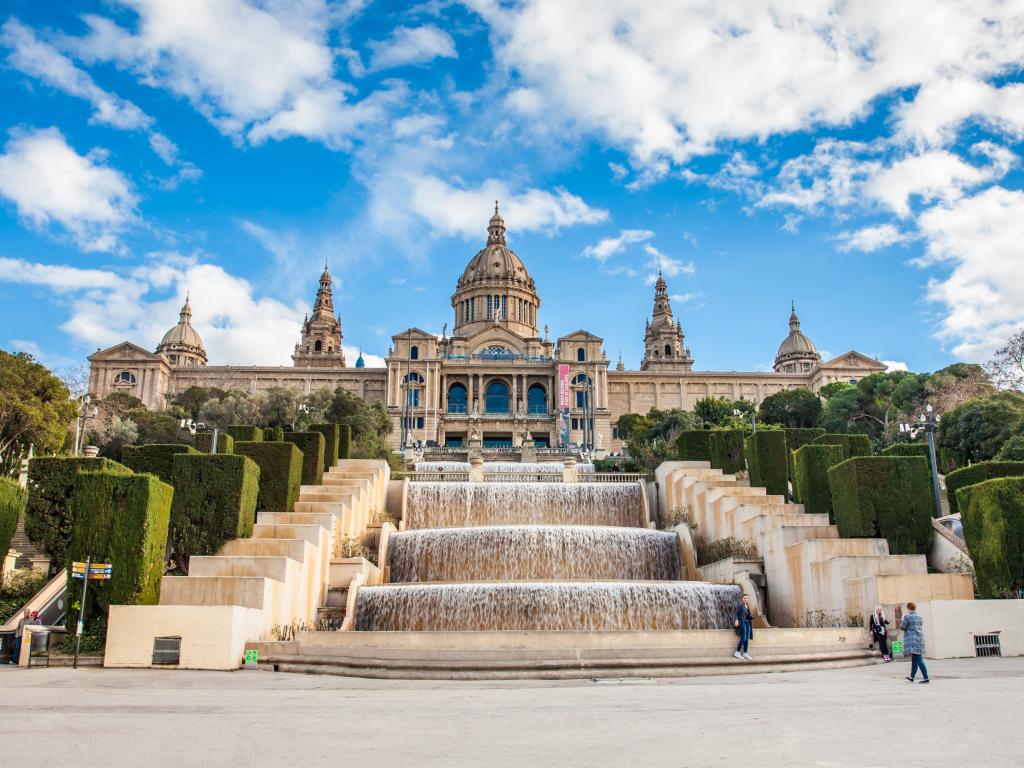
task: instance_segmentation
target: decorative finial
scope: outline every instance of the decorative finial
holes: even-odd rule
[[[795,313],[795,301],[791,299],[791,312],[794,313]]]
[[[495,199],[495,215],[499,215],[499,201]]]
[[[325,257],[325,261],[324,270],[325,272],[328,271],[328,259],[329,258]]]
[[[190,299],[190,290],[187,289],[186,294],[186,298],[185,302],[186,306],[189,303]]]

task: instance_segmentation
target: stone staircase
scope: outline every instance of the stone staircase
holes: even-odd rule
[[[10,546],[11,549],[18,553],[15,563],[15,568],[31,568],[34,560],[39,561],[47,559],[47,556],[32,543],[27,536],[24,529],[25,518],[24,511],[19,518]]]
[[[973,583],[968,574],[929,574],[925,555],[891,555],[885,539],[841,538],[836,527],[830,524],[826,515],[806,515],[803,505],[787,503],[784,497],[768,495],[764,488],[754,487],[703,462],[666,462],[657,472],[666,511],[685,506],[692,526],[710,542],[730,537],[752,541],[763,561],[768,590],[768,617],[773,626],[787,627],[824,626],[861,626],[876,604],[882,604],[892,616],[892,609],[909,601],[973,599]]]

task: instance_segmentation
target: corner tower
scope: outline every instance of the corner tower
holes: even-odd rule
[[[340,318],[334,315],[332,292],[332,281],[325,261],[325,267],[321,277],[312,316],[307,316],[302,324],[300,340],[292,356],[293,365],[297,367],[345,367],[345,361],[342,349],[342,327]]]
[[[656,284],[652,318],[646,323],[644,340],[645,352],[640,366],[640,370],[680,372],[692,370],[693,360],[689,349],[685,347],[685,338],[680,323],[674,320],[665,280],[660,271]]]

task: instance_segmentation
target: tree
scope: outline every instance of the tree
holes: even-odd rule
[[[806,388],[796,388],[778,392],[768,396],[761,403],[758,416],[761,421],[780,425],[791,428],[805,428],[817,426],[822,410],[822,404],[819,397]]]
[[[265,399],[260,408],[258,420],[262,426],[279,427],[294,426],[298,412],[298,396],[293,390],[277,386],[266,389]]]
[[[209,387],[191,386],[172,398],[171,403],[184,409],[190,418],[198,420],[204,405],[211,400],[219,401],[227,395],[226,391],[217,387]]]
[[[854,389],[856,385],[852,385],[847,382],[838,382],[832,382],[821,387],[819,391],[819,396],[827,400],[836,394],[845,390]]]
[[[946,413],[961,403],[973,398],[996,393],[996,389],[988,373],[982,366],[976,364],[958,363],[942,369],[927,377],[914,409],[918,414],[925,403],[931,404],[933,408],[941,413]]]
[[[347,424],[352,428],[353,441],[363,434],[370,433],[381,435],[386,435],[390,433],[392,428],[391,422],[384,407],[381,403],[368,404],[361,398],[340,387],[334,390],[330,406],[326,409],[324,421],[331,423]]]
[[[879,442],[885,442],[886,435],[891,433],[890,425],[896,423],[900,415],[906,413],[905,409],[913,405],[920,390],[923,375],[902,371],[893,371],[873,374],[860,380],[856,385],[832,391],[825,404],[820,423],[829,433],[864,433]]]
[[[994,459],[1001,461],[1024,461],[1024,435],[1014,435],[1007,440],[1002,446]]]
[[[992,395],[968,400],[942,416],[939,437],[940,446],[956,452],[965,459],[974,462],[992,459],[1010,438],[1024,433],[1024,394],[1013,391],[1002,391]]]
[[[1001,387],[1019,390],[1024,390],[1024,327],[1014,333],[1003,347],[997,350],[994,356],[986,365],[988,371],[997,385]]]
[[[676,458],[676,441],[680,432],[685,430],[700,429],[703,424],[694,413],[677,409],[662,410],[651,409],[647,415],[632,419],[632,431],[627,442],[627,449],[630,457],[639,471],[653,471],[661,462]]]
[[[10,475],[18,471],[23,457],[33,445],[37,454],[54,453],[63,445],[69,425],[76,414],[76,404],[71,400],[67,387],[46,368],[24,353],[11,354],[0,350],[0,474]]]
[[[724,398],[715,398],[708,396],[696,401],[693,414],[706,426],[727,426],[733,419],[734,406],[733,402]]]
[[[257,418],[259,404],[246,392],[242,390],[230,390],[223,397],[206,401],[200,409],[198,421],[202,422],[209,428],[216,427],[221,429],[232,424],[254,424]]]
[[[639,414],[628,413],[619,417],[616,424],[619,440],[627,441],[635,435],[646,432],[650,424],[646,417]]]
[[[122,446],[135,444],[139,438],[139,430],[136,424],[129,418],[123,419],[119,416],[114,416],[111,420],[92,429],[89,434],[90,442],[99,448],[101,456],[120,462]]]

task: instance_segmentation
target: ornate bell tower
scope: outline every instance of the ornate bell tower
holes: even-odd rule
[[[345,367],[345,361],[342,349],[342,329],[340,317],[334,315],[332,292],[332,281],[325,261],[325,267],[321,277],[312,316],[307,315],[302,326],[300,339],[292,356],[293,365],[297,367]]]
[[[644,341],[645,351],[640,370],[672,371],[692,371],[693,360],[689,349],[685,347],[685,339],[680,323],[674,320],[665,281],[660,271],[656,286],[652,318],[646,324]]]

